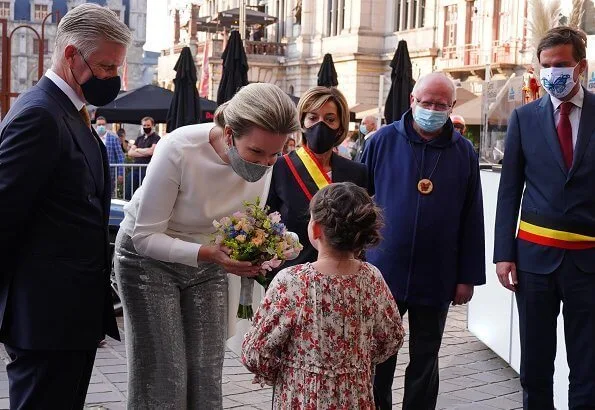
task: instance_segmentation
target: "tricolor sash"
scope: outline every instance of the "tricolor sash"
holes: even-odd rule
[[[545,216],[527,212],[522,213],[517,237],[526,241],[546,246],[571,250],[577,250],[595,248],[595,229],[587,224],[555,218]]]
[[[283,156],[296,181],[304,193],[308,200],[311,200],[318,190],[319,190],[332,182],[328,175],[324,171],[323,167],[311,152],[303,146],[297,150]]]

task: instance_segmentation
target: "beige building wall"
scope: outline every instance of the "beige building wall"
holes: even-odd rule
[[[249,79],[260,81],[267,79],[283,88],[286,92],[299,96],[317,83],[317,73],[325,53],[332,54],[338,76],[339,88],[345,95],[350,105],[378,105],[380,74],[385,76],[384,99],[390,87],[390,62],[400,38],[407,39],[413,59],[414,76],[429,72],[434,68],[436,56],[435,35],[435,0],[415,0],[418,9],[425,2],[425,21],[418,18],[416,23],[411,22],[411,29],[399,33],[395,32],[395,0],[301,0],[301,22],[297,24],[296,8],[299,0],[264,0],[265,12],[278,18],[279,22],[266,28],[265,37],[268,43],[281,42],[285,44],[285,54],[276,58],[259,59],[249,54]],[[189,45],[195,54],[200,77],[202,62],[202,43],[208,39],[222,39],[221,35],[208,35],[198,32],[194,40],[183,27],[179,36],[179,46]],[[163,53],[159,61],[158,76],[159,85],[168,87],[173,78],[172,68],[175,61],[176,49],[173,34],[170,48]],[[199,16],[208,16],[227,9],[239,6],[239,0],[205,0],[199,11]],[[210,79],[209,98],[215,99],[221,71],[221,61],[218,55],[209,50]],[[174,27],[175,6],[187,15],[192,1],[182,2],[170,2],[169,27]],[[414,1],[410,0],[409,7],[413,7]],[[254,0],[246,4],[256,4]],[[337,18],[333,18],[335,10]]]
[[[266,27],[265,38],[268,43],[283,43],[285,52],[282,56],[248,56],[250,68],[249,80],[273,82],[295,96],[299,96],[317,83],[317,73],[325,53],[332,54],[338,76],[339,88],[346,96],[350,106],[363,106],[378,105],[380,74],[385,76],[383,95],[384,100],[390,87],[390,64],[399,40],[407,40],[414,79],[433,71],[444,71],[463,86],[479,94],[484,80],[486,65],[490,64],[493,77],[506,78],[515,72],[520,73],[531,64],[533,53],[526,21],[531,12],[528,0],[248,0],[247,4],[259,4],[265,6],[265,12],[278,18],[280,22]],[[174,37],[172,33],[172,46],[159,60],[159,84],[167,86],[173,78],[172,66],[175,62]],[[180,34],[180,43],[189,44],[195,55],[200,76],[202,61],[202,49],[200,44],[209,38],[222,42],[222,35],[209,35],[199,32],[193,41],[185,34]],[[239,0],[203,0],[198,16],[208,16],[239,6]],[[220,55],[210,50],[209,64],[211,76],[209,87],[209,98],[215,99],[221,72]],[[588,0],[585,28],[595,33],[592,0]],[[171,4],[168,26],[173,27],[173,2],[169,0]],[[176,0],[180,8],[189,7],[191,1]],[[301,16],[296,16],[297,4],[301,4]]]

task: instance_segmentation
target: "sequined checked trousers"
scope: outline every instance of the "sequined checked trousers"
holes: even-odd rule
[[[129,236],[120,229],[116,241],[115,270],[123,307],[128,370],[128,409],[222,409],[222,393],[221,386],[227,318],[227,276],[218,265],[204,263],[195,268],[180,264],[162,262],[138,255]]]

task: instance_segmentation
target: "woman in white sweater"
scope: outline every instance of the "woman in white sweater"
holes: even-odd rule
[[[299,131],[299,124],[294,104],[284,92],[272,84],[258,83],[245,86],[228,102],[219,107],[215,115],[215,123],[192,125],[176,129],[158,144],[142,185],[125,208],[125,215],[116,242],[115,268],[125,316],[125,336],[129,369],[128,409],[186,409],[194,408],[217,409],[222,407],[221,384],[225,341],[227,333],[227,272],[240,276],[255,276],[260,267],[230,259],[225,248],[211,244],[212,222],[241,209],[244,201],[267,198],[273,165],[282,150],[288,134]]]

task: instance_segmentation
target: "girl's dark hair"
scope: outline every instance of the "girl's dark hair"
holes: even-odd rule
[[[344,182],[330,184],[316,193],[310,203],[310,212],[313,220],[321,225],[327,244],[337,251],[358,253],[367,248],[378,244],[381,239],[380,230],[383,226],[382,219],[382,213],[364,189],[350,182]]]

